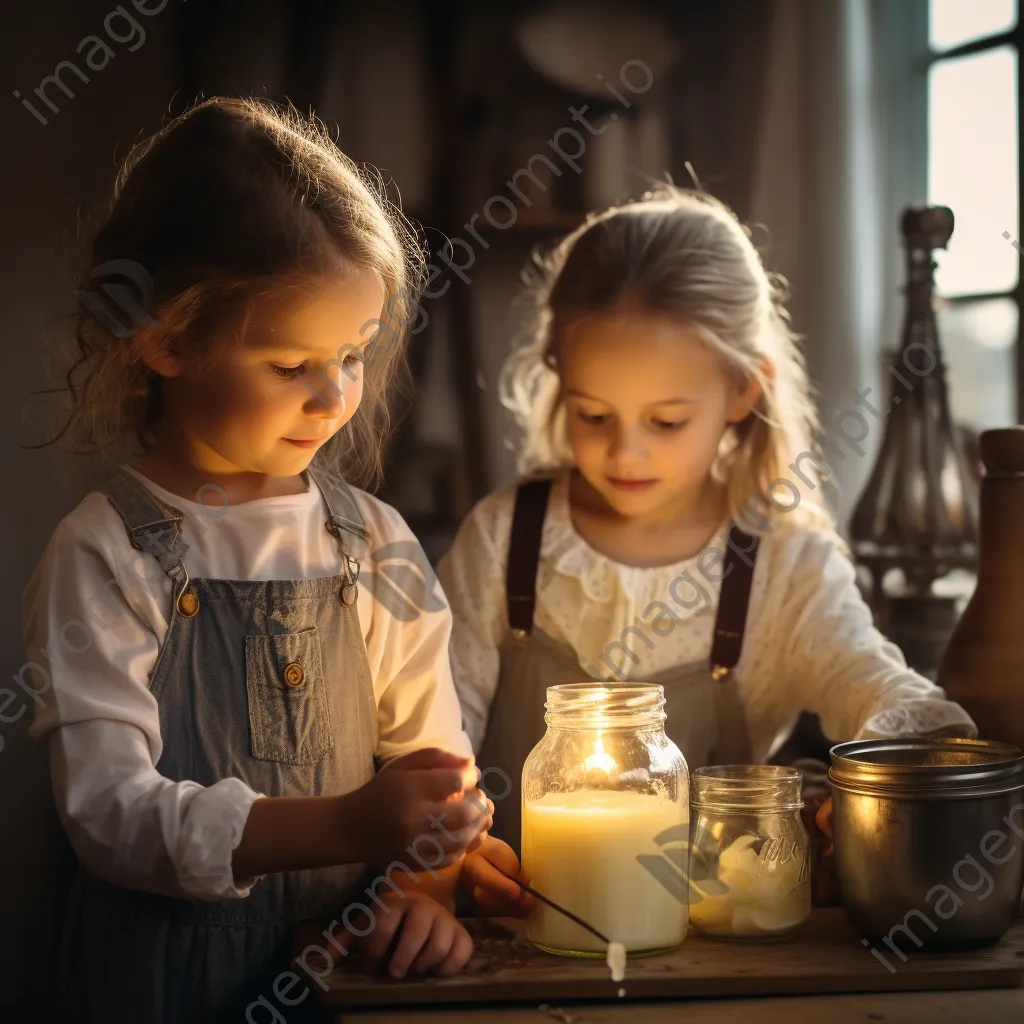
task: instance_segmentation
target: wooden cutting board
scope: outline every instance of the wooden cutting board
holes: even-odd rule
[[[925,953],[906,935],[897,943],[906,957],[906,963],[884,946],[875,946],[896,970],[892,974],[864,945],[840,909],[815,909],[801,934],[783,942],[757,944],[708,940],[691,931],[677,950],[655,957],[630,959],[624,983],[614,984],[603,961],[554,956],[535,950],[521,934],[522,923],[513,919],[463,921],[473,935],[476,951],[469,964],[456,977],[397,980],[360,973],[355,955],[324,978],[327,991],[312,987],[322,1005],[348,1008],[486,1002],[548,1003],[575,999],[598,1000],[615,999],[621,986],[629,998],[711,997],[1020,987],[1024,982],[1024,919],[1019,919],[998,944],[970,952]]]

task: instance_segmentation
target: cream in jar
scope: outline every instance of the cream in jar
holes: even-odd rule
[[[580,790],[566,793],[549,793],[539,800],[525,803],[523,822],[523,865],[532,885],[625,947],[628,952],[670,948],[682,943],[687,927],[686,906],[673,898],[638,859],[638,854],[659,851],[653,837],[685,823],[685,808],[678,803],[634,792]],[[532,942],[547,949],[605,954],[601,941],[553,909],[540,903],[527,923],[526,935]]]
[[[747,834],[738,838],[720,854],[716,880],[725,891],[702,896],[698,901],[691,897],[690,919],[704,934],[723,937],[738,936],[776,935],[786,933],[803,922],[811,910],[811,885],[804,858],[797,850],[784,862],[760,856],[754,851],[759,837]]]
[[[690,919],[696,928],[708,936],[724,938],[768,938],[784,936],[800,926],[811,911],[809,839],[800,817],[802,776],[795,769],[772,766],[739,765],[702,768],[694,772],[691,796],[693,823],[690,856]]]

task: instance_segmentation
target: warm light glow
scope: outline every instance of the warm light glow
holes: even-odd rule
[[[584,763],[584,767],[586,771],[598,769],[610,774],[617,768],[617,764],[613,757],[604,751],[601,734],[599,732],[597,740],[596,749],[594,753],[585,758]]]

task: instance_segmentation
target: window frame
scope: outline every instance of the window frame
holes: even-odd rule
[[[983,37],[943,50],[932,50],[930,43],[930,1],[925,9],[926,55],[923,70],[923,93],[926,145],[922,160],[926,195],[928,190],[928,147],[930,126],[928,122],[929,73],[936,64],[1009,45],[1015,47],[1017,52],[1017,80],[1016,84],[1017,122],[1018,198],[1021,222],[1024,223],[1024,190],[1020,187],[1024,176],[1024,154],[1020,121],[1023,95],[1022,86],[1020,0],[1018,0],[1017,23],[1012,29]],[[1017,423],[1024,421],[1024,350],[1021,321],[1024,310],[1024,291],[1022,277],[1021,251],[1018,247],[1018,281],[1013,290],[943,296],[942,301],[950,306],[963,307],[995,299],[1012,299],[1017,305],[1017,329],[1014,341],[1015,392],[1016,418]],[[1016,242],[1024,248],[1022,239],[1010,239],[1007,243]]]

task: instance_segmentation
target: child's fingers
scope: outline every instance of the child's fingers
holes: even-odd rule
[[[388,964],[388,972],[391,977],[398,979],[404,977],[415,959],[427,943],[435,921],[436,911],[442,911],[441,906],[429,900],[415,900],[410,903],[409,909],[404,918],[399,938]]]
[[[435,768],[416,772],[418,783],[422,785],[422,793],[428,800],[443,802],[455,794],[459,794],[465,790],[465,784],[464,773],[456,770]],[[461,803],[460,800],[452,803]]]
[[[475,798],[447,802],[434,813],[439,822],[448,832],[457,832],[472,826],[476,826],[475,832],[487,826],[490,816],[486,809],[486,805],[483,798]],[[478,789],[473,791],[474,794],[479,793]],[[467,841],[472,836],[467,834]]]
[[[462,812],[470,816],[490,816],[493,812],[494,806],[492,801],[479,788],[468,788],[460,795],[448,801],[453,807],[457,805]]]
[[[431,830],[429,837],[436,845],[439,855],[445,857],[450,864],[453,859],[457,859],[466,855],[472,845],[478,841],[479,837],[488,831],[492,824],[490,819],[480,819],[467,825],[456,825],[449,821],[443,823],[444,832]]]
[[[366,967],[372,973],[380,969],[407,912],[406,900],[397,899],[388,901],[389,911],[376,911],[374,917],[374,929],[360,940]]]
[[[518,900],[523,891],[518,884],[498,871],[490,859],[490,848],[492,844],[488,844],[488,849],[473,857],[467,857],[461,871],[466,889],[481,889],[493,894],[499,894],[511,901]],[[509,874],[518,873],[518,863],[513,852],[514,870]]]
[[[427,973],[441,965],[447,957],[453,944],[456,930],[459,926],[455,918],[447,914],[438,914],[434,918],[429,937],[410,967],[409,973],[418,975]]]
[[[332,947],[337,947],[342,953],[342,955],[347,955],[355,951],[360,945],[361,941],[359,937],[346,928],[339,928],[332,932],[329,942]]]
[[[418,837],[422,839],[428,839],[435,844],[436,854],[444,858],[444,865],[433,864],[432,867],[446,866],[465,856],[470,845],[481,831],[486,831],[487,821],[467,826],[456,826],[450,821],[445,821],[441,823],[443,830],[432,828],[426,836]]]
[[[463,794],[467,793],[475,788],[481,779],[482,774],[479,768],[471,762],[461,769],[462,787]],[[448,799],[459,799],[459,795],[457,794]]]
[[[533,911],[537,903],[535,898],[512,879],[529,885],[529,879],[521,869],[520,863],[514,851],[503,841],[491,838],[479,855],[467,859],[463,869],[468,883],[477,887],[474,891],[474,897],[477,903],[489,909],[484,912],[493,915],[525,916]],[[485,892],[487,897],[480,898]]]
[[[516,916],[514,909],[518,904],[504,895],[496,895],[481,887],[474,887],[471,892],[472,903],[474,916],[495,917]]]
[[[477,851],[485,844],[489,836],[489,833],[486,829],[475,836],[466,847],[465,852],[466,855]]]
[[[473,953],[473,944],[472,939],[466,929],[456,922],[457,927],[452,942],[450,950],[446,958],[436,969],[435,973],[442,975],[452,975],[458,972],[470,959]]]
[[[492,816],[494,811],[494,804],[486,795],[482,790],[476,788],[466,791],[464,798],[467,809],[471,809],[480,817],[488,818]]]
[[[478,788],[474,788],[465,792],[463,799],[478,809],[479,813],[492,816],[494,812],[494,803],[483,791]]]
[[[466,798],[471,807],[475,807],[479,816],[478,820],[482,823],[485,829],[489,829],[493,824],[494,804],[490,799],[483,795],[480,790],[475,790]]]
[[[497,894],[483,888],[477,887],[472,890],[473,911],[475,916],[495,917],[526,917],[531,913],[536,904],[536,900],[524,891],[521,897],[517,900],[513,900],[503,893]]]
[[[462,845],[461,850],[463,857],[469,852],[471,847],[476,848],[493,824],[492,819],[488,818],[480,818],[464,827],[459,834],[459,838]]]
[[[485,859],[507,874],[515,876],[520,876],[520,862],[513,849],[506,843],[498,839],[494,839],[488,845],[484,855]]]

